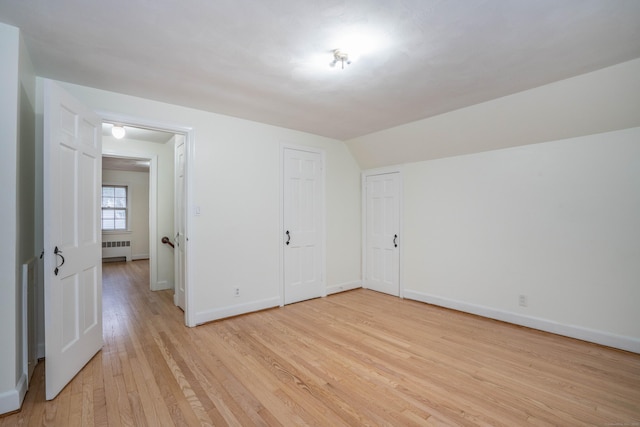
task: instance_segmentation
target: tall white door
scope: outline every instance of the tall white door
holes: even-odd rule
[[[284,167],[283,176],[284,181],[283,185],[284,263],[284,302],[287,304],[326,295],[326,289],[323,278],[323,220],[324,204],[323,161],[321,153],[285,148],[283,162]]]
[[[366,176],[366,252],[365,281],[364,287],[393,295],[399,296],[399,265],[400,261],[399,244],[399,224],[400,202],[399,194],[400,186],[400,173],[389,173],[387,174]]]
[[[52,400],[102,347],[102,295],[100,203],[101,191],[101,121],[99,117],[51,81],[46,81],[44,88],[44,213],[45,271],[44,275],[45,297],[45,318],[46,398]]]
[[[175,239],[174,261],[175,269],[175,286],[174,303],[184,311],[185,309],[185,245],[186,247],[185,237],[185,144],[183,135],[176,135],[175,158],[175,215],[174,213],[176,234]]]

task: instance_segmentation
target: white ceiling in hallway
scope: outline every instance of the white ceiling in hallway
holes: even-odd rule
[[[73,0],[0,0],[0,21],[20,28],[39,76],[201,109],[345,140],[531,88],[640,57],[640,0],[223,0],[213,1]],[[340,38],[356,30],[379,40],[378,49],[358,58],[350,65],[329,67],[333,49],[343,48]]]
[[[150,166],[150,161],[146,159],[134,158],[119,157],[107,156],[102,156],[102,169],[105,170],[130,171],[133,172],[149,172]]]

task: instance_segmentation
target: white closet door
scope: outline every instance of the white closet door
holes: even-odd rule
[[[366,263],[365,270],[366,274],[364,287],[393,295],[399,296],[399,268],[400,260],[399,241],[400,207],[399,186],[400,176],[398,172],[385,174],[368,176],[366,180]]]
[[[322,171],[323,165],[322,155],[318,153],[285,148],[284,153],[283,190],[284,196],[284,302],[287,304],[326,295],[326,291],[323,279],[322,265],[323,249],[323,175]]]

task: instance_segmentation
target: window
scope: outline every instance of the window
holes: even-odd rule
[[[127,204],[127,186],[122,186],[102,185],[102,230],[127,230],[127,221],[128,217]]]

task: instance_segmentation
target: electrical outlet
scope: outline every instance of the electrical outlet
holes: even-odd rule
[[[523,307],[527,307],[528,305],[528,299],[526,295],[524,295],[520,294],[518,299],[519,305],[519,306]]]
[[[234,288],[234,295],[235,297],[239,297],[240,295],[240,289],[241,288],[238,287]]]

